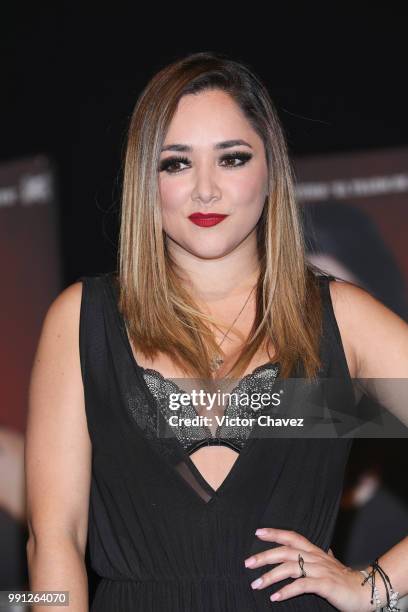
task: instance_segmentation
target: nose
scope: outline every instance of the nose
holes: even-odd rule
[[[208,165],[207,166],[199,168],[196,173],[196,178],[192,194],[192,200],[206,206],[211,206],[219,200],[221,196],[221,192],[217,183],[214,169]]]

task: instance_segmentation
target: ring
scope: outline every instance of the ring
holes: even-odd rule
[[[298,560],[299,566],[302,572],[300,577],[306,577],[307,575],[305,571],[303,565],[304,567],[304,561],[303,557],[299,554],[298,556]]]

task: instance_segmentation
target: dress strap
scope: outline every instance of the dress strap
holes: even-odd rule
[[[80,362],[83,381],[85,382],[88,374],[90,354],[94,345],[98,343],[98,339],[101,335],[103,318],[100,306],[100,277],[104,274],[100,273],[93,276],[84,275],[77,278],[76,282],[82,282],[82,294],[80,311],[79,334]]]
[[[333,275],[328,274],[319,276],[324,316],[324,332],[331,357],[330,362],[330,371],[332,375],[344,377],[351,380],[351,376],[348,365],[343,342],[334,309],[330,289],[330,282],[333,281],[337,282],[339,280]]]

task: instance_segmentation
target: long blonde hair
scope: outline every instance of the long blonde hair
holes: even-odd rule
[[[154,358],[157,352],[167,353],[187,375],[211,378],[210,355],[217,351],[217,343],[207,321],[220,325],[216,320],[201,312],[180,280],[179,270],[168,254],[162,225],[158,183],[158,169],[161,150],[167,130],[181,97],[210,89],[221,89],[233,98],[264,143],[269,173],[269,194],[256,230],[260,269],[256,292],[256,315],[245,346],[229,372],[230,377],[240,377],[259,348],[272,342],[275,351],[274,360],[279,362],[281,377],[291,376],[297,363],[301,365],[305,377],[315,377],[320,366],[319,347],[322,320],[321,303],[314,267],[306,262],[302,226],[294,189],[294,180],[281,125],[267,90],[247,64],[230,60],[220,53],[202,52],[189,55],[161,69],[149,82],[138,99],[130,121],[124,165],[118,259],[119,307],[125,320],[130,340],[147,358]]]

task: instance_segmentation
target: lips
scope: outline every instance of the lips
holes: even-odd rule
[[[204,227],[209,227],[218,224],[223,220],[229,215],[225,215],[217,213],[210,213],[206,214],[200,213],[194,213],[188,217],[192,222],[199,226]]]

